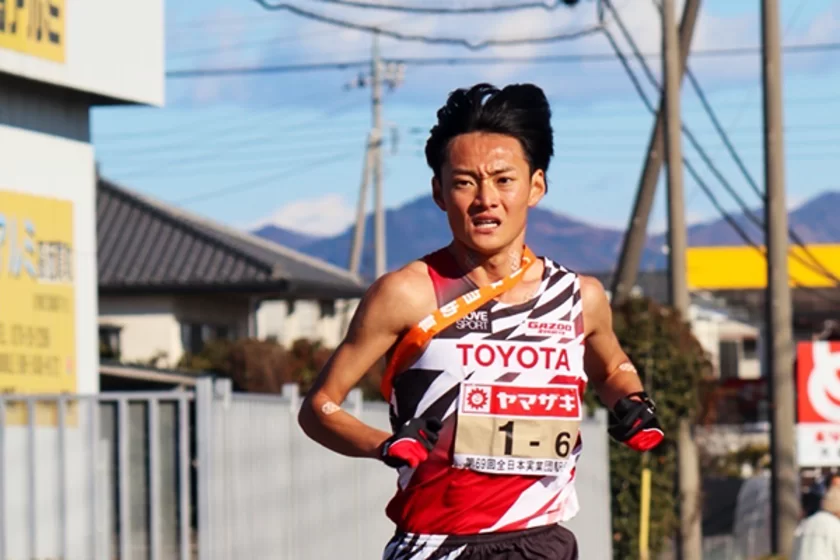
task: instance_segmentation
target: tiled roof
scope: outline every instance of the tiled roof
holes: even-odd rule
[[[100,177],[97,187],[97,225],[99,290],[132,292],[151,291],[240,290],[270,292],[296,297],[360,297],[366,286],[363,281],[348,271],[261,238],[188,213],[129,190]]]

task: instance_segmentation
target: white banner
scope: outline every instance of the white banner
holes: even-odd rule
[[[796,433],[797,441],[797,454],[799,467],[828,467],[840,465],[840,424],[798,424]]]

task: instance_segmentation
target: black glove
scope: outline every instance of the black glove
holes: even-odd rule
[[[386,440],[382,447],[380,458],[386,465],[396,468],[408,466],[415,468],[428,457],[438,440],[439,432],[442,427],[441,421],[436,418],[421,418],[410,419],[399,428],[395,434]]]
[[[624,397],[617,402],[610,414],[608,433],[616,440],[637,451],[643,452],[654,448],[659,445],[664,438],[664,433],[655,415],[656,409],[655,404],[645,392],[637,392]],[[630,397],[639,397],[639,401]]]

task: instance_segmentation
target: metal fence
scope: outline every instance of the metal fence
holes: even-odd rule
[[[200,380],[193,392],[115,393],[86,396],[0,396],[0,560],[62,559],[67,560],[148,560],[318,559],[335,557],[364,560],[379,558],[394,528],[383,512],[396,487],[395,472],[377,461],[341,457],[309,440],[297,426],[298,397],[295,385],[286,387],[283,396],[232,393],[229,381]],[[581,512],[569,525],[578,537],[582,559],[612,559],[606,416],[600,413],[584,422],[582,429],[586,448],[577,473]],[[353,391],[344,406],[367,423],[388,430],[388,412],[385,403],[362,402],[360,391]]]
[[[0,560],[57,559],[69,560],[190,558],[190,406],[193,394],[185,392],[108,394],[85,396],[3,396],[0,400]]]

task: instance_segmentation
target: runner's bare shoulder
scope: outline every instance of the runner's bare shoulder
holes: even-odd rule
[[[602,333],[612,338],[612,325],[613,321],[610,300],[603,285],[596,277],[580,275],[580,287],[583,310],[585,335],[588,339],[594,333]]]
[[[354,327],[370,328],[374,321],[379,328],[385,328],[396,335],[410,328],[436,309],[436,297],[426,264],[421,261],[414,261],[401,268],[385,274],[374,282],[368,289],[358,309]]]

